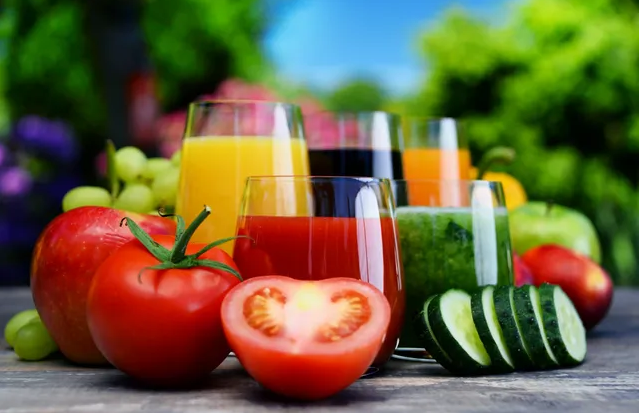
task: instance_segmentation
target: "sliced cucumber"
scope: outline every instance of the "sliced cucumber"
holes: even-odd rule
[[[429,306],[435,296],[430,296],[423,305],[423,310],[417,319],[416,327],[418,335],[421,339],[425,349],[441,366],[450,371],[453,372],[457,371],[449,356],[441,347],[433,333],[428,318],[428,314]]]
[[[502,373],[514,371],[514,365],[513,360],[509,352],[504,338],[503,333],[498,321],[493,298],[494,286],[487,286],[472,294],[471,299],[471,307],[473,320],[479,336],[489,355],[492,363],[492,371],[496,373]]]
[[[461,290],[451,289],[441,295],[435,296],[428,309],[428,319],[436,340],[449,357],[458,374],[476,374],[491,367],[491,360],[479,336],[473,321],[471,310],[471,298],[469,294]]]
[[[513,297],[515,311],[523,340],[530,355],[535,368],[540,369],[544,369],[557,366],[558,363],[545,337],[545,331],[541,314],[537,307],[539,300],[537,288],[531,285],[525,285],[514,289]]]
[[[493,295],[496,314],[508,349],[512,358],[515,368],[519,370],[532,369],[533,365],[532,361],[522,337],[515,313],[513,302],[514,287],[510,286],[501,286],[496,288]]]
[[[577,365],[584,361],[587,351],[586,336],[585,329],[579,315],[570,299],[559,286],[547,284],[542,284],[539,288],[539,295],[546,337],[552,351],[560,365],[564,366]]]
[[[536,318],[538,322],[540,331],[542,336],[543,343],[547,353],[551,359],[554,366],[558,366],[559,362],[554,354],[550,345],[547,339],[546,329],[543,322],[543,318],[540,298],[538,288],[534,288],[530,290],[530,296]]]

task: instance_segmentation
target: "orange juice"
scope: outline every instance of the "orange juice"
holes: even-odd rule
[[[307,146],[304,140],[295,138],[290,139],[266,137],[216,137],[188,137],[183,141],[179,194],[176,207],[176,213],[184,217],[187,225],[201,212],[205,204],[211,207],[211,214],[198,229],[192,238],[194,242],[209,243],[222,238],[231,237],[235,235],[238,212],[247,177],[258,175],[309,175]],[[222,249],[231,254],[235,243],[229,242],[222,245]]]
[[[404,177],[407,181],[425,179],[458,180],[468,180],[470,176],[471,161],[469,149],[414,148],[406,148],[403,153],[403,159]],[[434,187],[411,185],[409,181],[409,205],[416,205],[427,206],[432,205],[432,197],[440,194],[432,194],[427,188],[432,188]],[[438,204],[442,200],[437,200]]]

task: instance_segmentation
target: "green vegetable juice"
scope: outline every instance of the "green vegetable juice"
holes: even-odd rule
[[[457,288],[469,291],[485,285],[512,285],[513,276],[508,214],[506,208],[469,208],[446,208],[411,206],[397,208],[396,212],[402,255],[406,288],[406,319],[400,340],[400,347],[422,348],[420,341],[414,332],[412,323],[413,319],[421,310],[426,299],[431,295],[442,293],[451,288]]]

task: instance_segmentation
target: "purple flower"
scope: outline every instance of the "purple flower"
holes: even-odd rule
[[[13,197],[27,194],[31,189],[33,182],[30,175],[24,170],[18,167],[11,167],[0,171],[0,196]]]
[[[6,165],[9,161],[9,151],[7,147],[1,143],[0,144],[0,167],[2,167]]]
[[[25,116],[18,121],[14,128],[13,135],[14,139],[23,147],[27,150],[53,157],[62,162],[69,162],[75,160],[78,154],[78,147],[73,133],[69,127],[64,123],[60,121],[52,121],[36,116]]]
[[[60,205],[65,194],[70,190],[78,186],[80,186],[84,183],[81,176],[67,174],[51,177],[53,178],[46,181],[38,182],[34,186],[33,191],[45,197],[52,202]]]
[[[31,247],[34,245],[41,230],[36,224],[29,224],[29,223],[13,219],[10,217],[5,217],[0,220],[0,245],[7,246],[26,246]]]

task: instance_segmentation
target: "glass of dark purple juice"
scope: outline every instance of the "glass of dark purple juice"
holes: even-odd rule
[[[318,112],[305,116],[311,175],[318,176],[361,177],[384,178],[395,180],[404,178],[402,161],[403,141],[401,117],[395,114],[379,111],[371,112]],[[395,193],[396,201],[402,205],[406,194]]]

